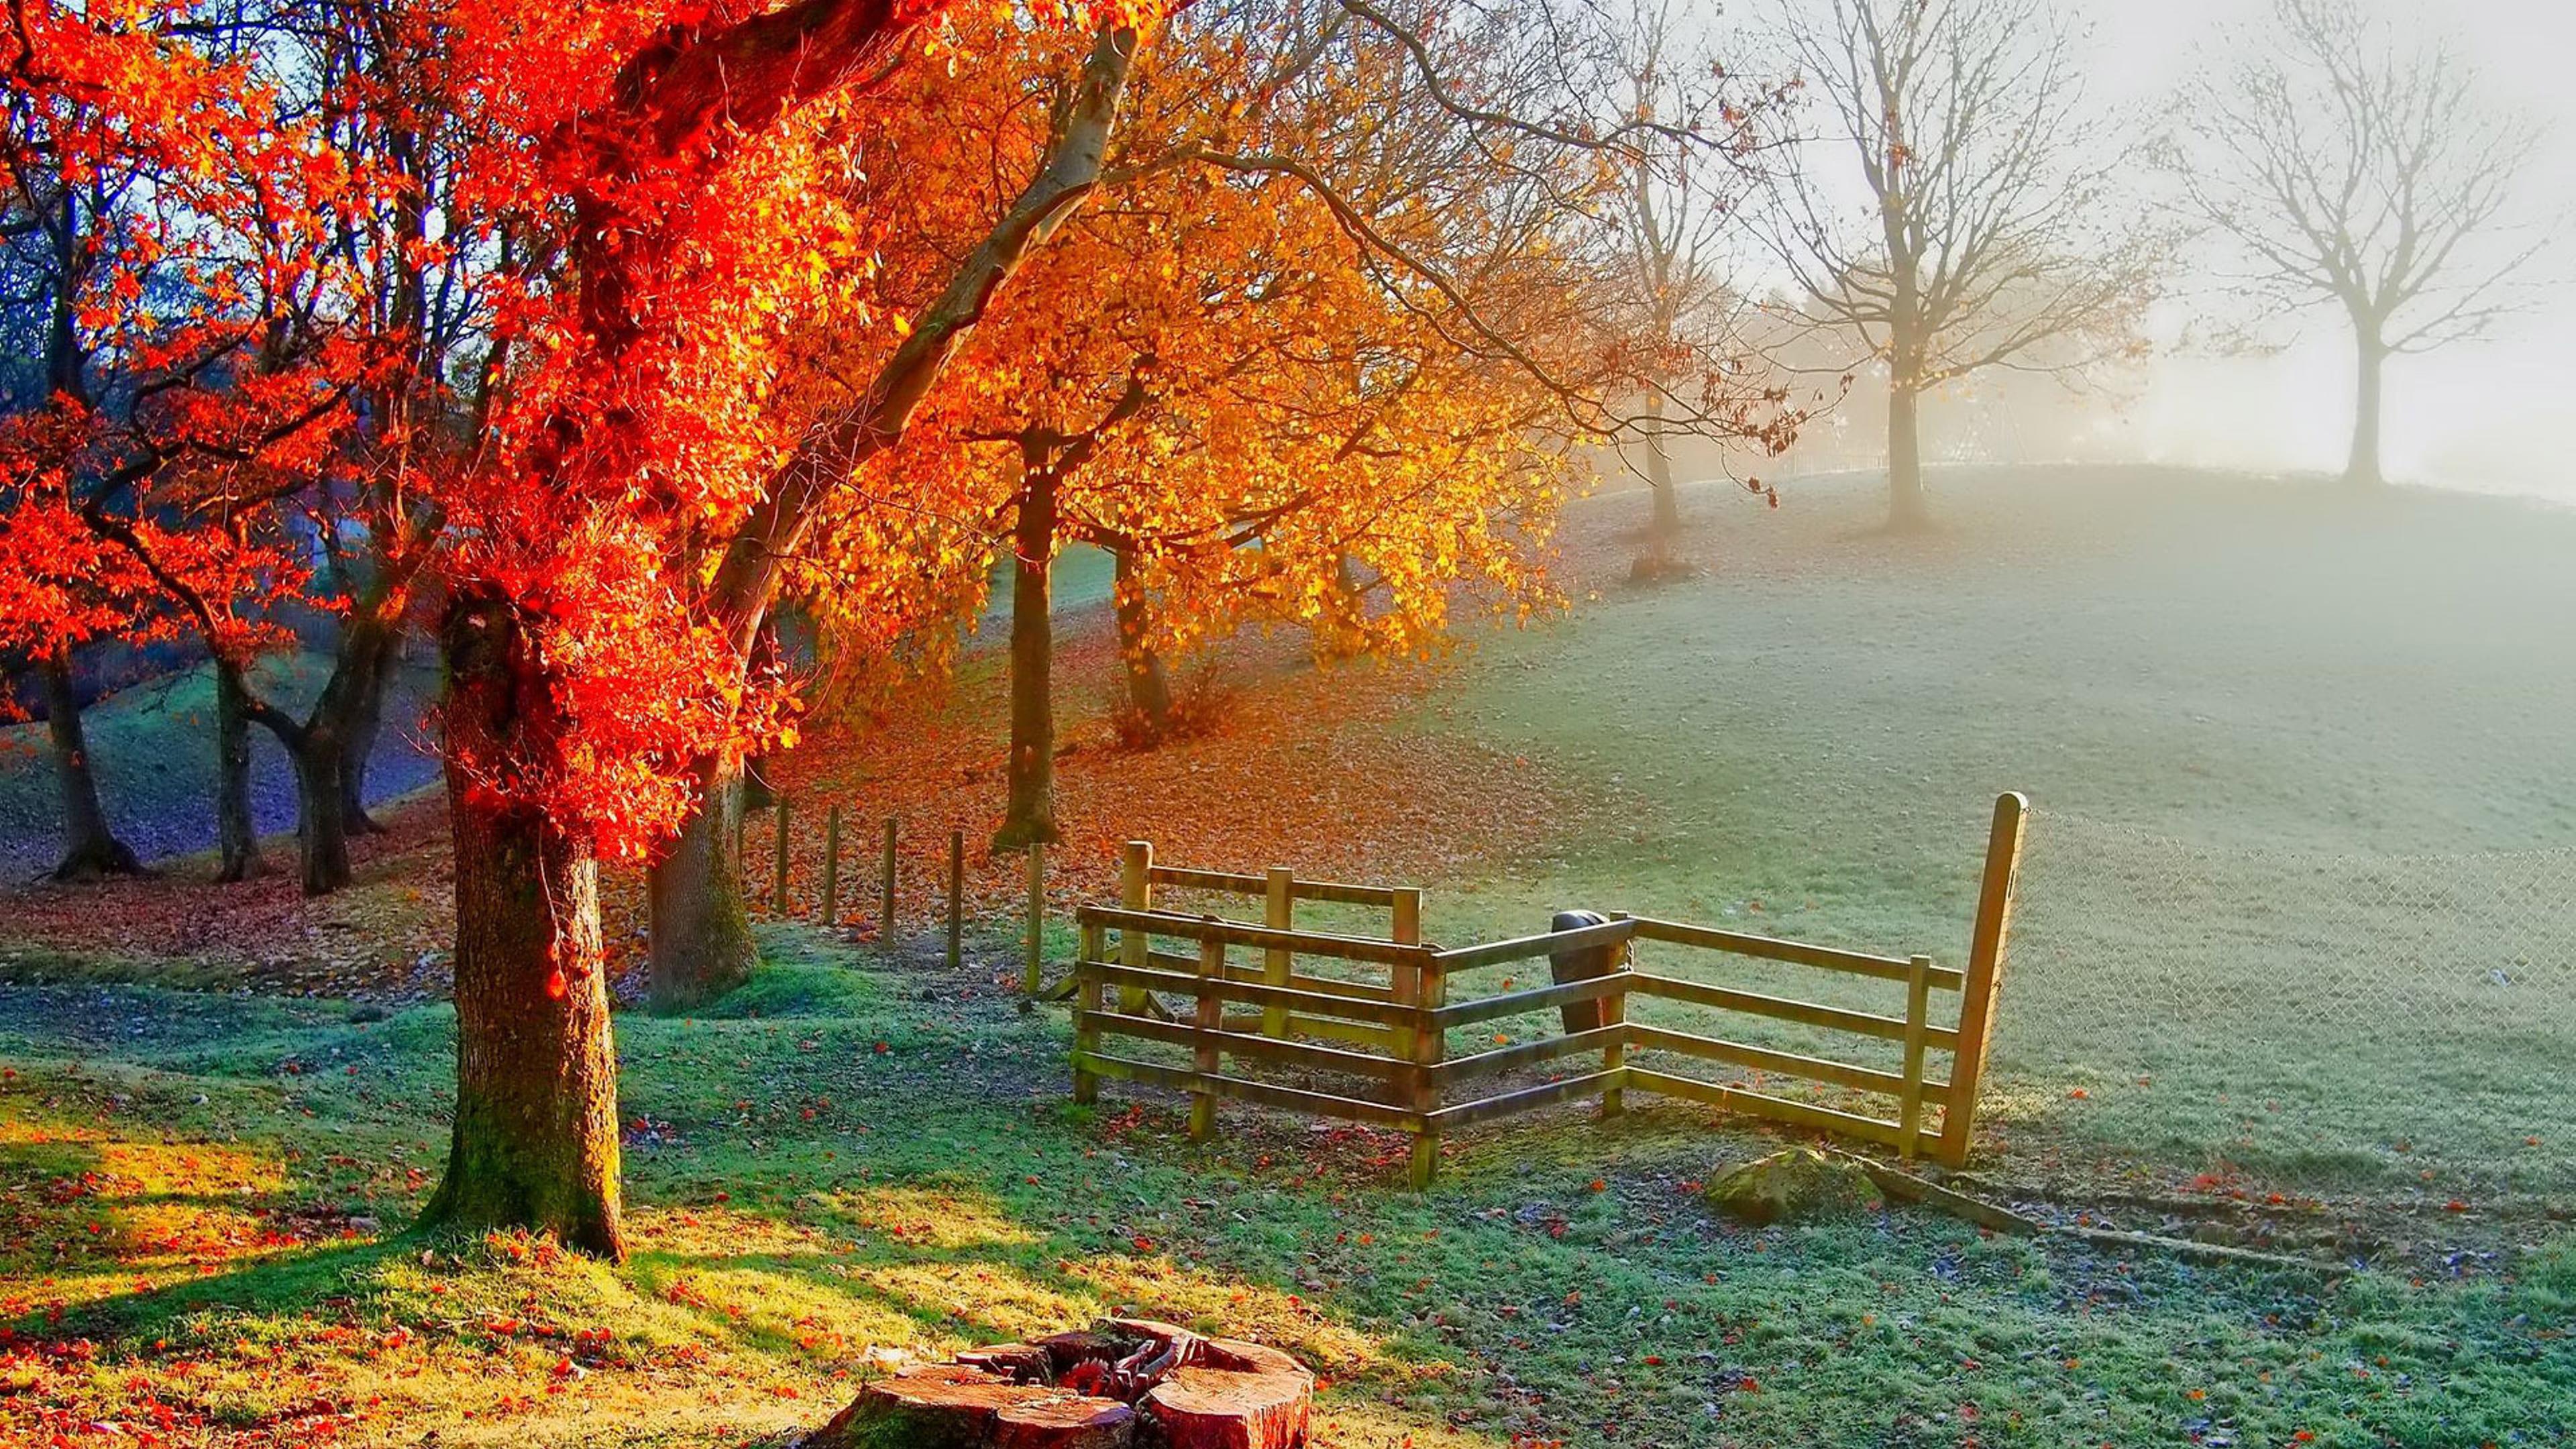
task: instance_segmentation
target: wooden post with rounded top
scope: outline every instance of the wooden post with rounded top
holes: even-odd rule
[[[1121,906],[1134,912],[1151,910],[1153,897],[1150,879],[1153,851],[1149,841],[1132,840],[1125,843],[1121,871]],[[1141,970],[1149,965],[1150,939],[1148,933],[1137,929],[1121,927],[1119,964]],[[1146,992],[1143,987],[1121,986],[1120,1010],[1128,1015],[1141,1014],[1145,1007]]]
[[[947,921],[946,962],[952,970],[962,966],[962,929],[964,853],[964,830],[952,829],[949,845],[947,885],[948,916]]]
[[[1265,927],[1281,930],[1294,929],[1294,871],[1286,867],[1270,867],[1265,876]],[[1263,967],[1265,983],[1285,988],[1289,983],[1293,972],[1293,954],[1283,946],[1265,949]],[[1262,1027],[1264,1035],[1276,1038],[1286,1034],[1290,1014],[1285,1006],[1272,1005],[1264,1007]]]
[[[1198,963],[1199,988],[1193,1022],[1199,1036],[1193,1051],[1193,1068],[1202,1084],[1193,1094],[1188,1133],[1195,1140],[1205,1140],[1213,1134],[1215,1098],[1212,1086],[1204,1085],[1220,1071],[1220,1054],[1211,1034],[1221,1028],[1222,999],[1208,988],[1224,976],[1226,947],[1222,940],[1212,935],[1202,940]]]
[[[2022,853],[2029,802],[2021,793],[2008,792],[1996,799],[1968,959],[1963,978],[1957,1041],[1941,1135],[1940,1162],[1954,1169],[1965,1166],[1977,1102],[1992,1032],[1994,1011],[2006,958],[2015,880]]]
[[[887,817],[884,828],[881,867],[881,906],[878,927],[878,940],[881,945],[891,945],[896,912],[897,860],[899,821],[893,817]]]
[[[1045,846],[1043,841],[1032,841],[1028,849],[1028,919],[1022,989],[1033,996],[1042,989],[1045,910]]]
[[[1910,957],[1899,1124],[1900,1133],[1899,1154],[1901,1161],[1911,1162],[1918,1154],[1923,1091],[1925,1044],[1928,1027],[1929,975],[1934,962],[1929,956],[1917,955]]]
[[[1622,1079],[1627,1041],[1624,1025],[1627,1002],[1625,978],[1632,966],[1630,942],[1622,941],[1610,946],[1609,972],[1622,977],[1622,990],[1600,999],[1600,1022],[1602,1026],[1623,1028],[1608,1038],[1603,1050],[1603,1071],[1612,1074],[1601,1095],[1601,1115],[1606,1118],[1624,1113],[1624,1089],[1618,1084]],[[1627,920],[1627,912],[1611,914],[1611,920]]]
[[[1418,946],[1421,942],[1421,908],[1422,890],[1408,887],[1392,890],[1390,939],[1399,944]]]
[[[1446,1004],[1445,970],[1431,952],[1425,951],[1418,966],[1411,968],[1409,978],[1419,1014],[1414,1025],[1406,1030],[1413,1069],[1406,1077],[1411,1109],[1421,1120],[1412,1144],[1409,1179],[1414,1190],[1428,1189],[1436,1173],[1440,1136],[1431,1116],[1439,1110],[1439,1091],[1429,1072],[1442,1061],[1445,1046],[1443,1032],[1430,1022],[1430,1014]]]
[[[1088,1056],[1097,1046],[1100,1036],[1094,1021],[1102,1006],[1102,988],[1096,966],[1105,959],[1105,930],[1096,922],[1085,920],[1080,924],[1076,976],[1074,1101],[1082,1105],[1096,1101],[1098,1077],[1083,1066]]]
[[[827,809],[820,907],[820,923],[827,931],[836,924],[838,897],[838,857],[841,833],[841,807],[835,802]]]

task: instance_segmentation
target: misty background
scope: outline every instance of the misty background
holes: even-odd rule
[[[2142,462],[2274,473],[2338,473],[2350,443],[2353,400],[2351,340],[2333,308],[2315,308],[2264,330],[2274,350],[2229,353],[2207,342],[2214,318],[2240,312],[2203,264],[2224,246],[2210,239],[2186,245],[2150,325],[2157,352],[2143,364],[2099,370],[2075,393],[2048,376],[2006,373],[1972,375],[1927,397],[1923,442],[1927,462]],[[2576,331],[2576,250],[2555,243],[2530,265],[2533,305],[2498,321],[2487,335],[2389,362],[2383,440],[2389,481],[2576,503],[2576,460],[2563,431],[2576,378],[2565,340]],[[2576,52],[2576,9],[2553,0],[2372,0],[2401,35],[2449,45],[2480,72],[2489,105],[2524,111],[2545,130],[2534,168],[2521,180],[2518,213],[2558,230],[2576,213],[2576,90],[2566,83],[2566,57]],[[2090,99],[2153,129],[2182,81],[2231,56],[2231,42],[2257,35],[2270,10],[2266,0],[2062,0],[2061,9],[2081,25]],[[1786,459],[1727,458],[1731,471],[1776,476],[1883,464],[1884,374],[1864,369],[1838,409],[1814,419]],[[1737,0],[1721,19],[1723,52],[1749,58],[1772,7]],[[1839,172],[1852,168],[1848,143],[1830,140],[1809,148],[1807,164]],[[1715,456],[1695,453],[1683,465],[1694,476],[1718,471]]]

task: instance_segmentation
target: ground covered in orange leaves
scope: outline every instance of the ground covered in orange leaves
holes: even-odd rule
[[[1426,699],[1445,673],[1437,664],[1343,664],[1323,671],[1270,640],[1232,651],[1214,663],[1223,699],[1214,732],[1141,751],[1118,747],[1105,704],[1117,663],[1104,618],[1075,616],[1058,658],[1060,713],[1055,802],[1063,843],[1049,853],[1050,899],[1056,906],[1114,898],[1121,842],[1148,839],[1162,863],[1256,873],[1272,865],[1292,865],[1302,876],[1415,885],[1486,873],[1549,849],[1607,816],[1619,803],[1583,789],[1559,772],[1444,729]],[[1004,800],[1006,673],[981,655],[942,697],[899,704],[866,733],[830,732],[781,760],[773,773],[791,802],[791,902],[810,911],[819,887],[824,805],[845,807],[842,900],[865,916],[876,914],[876,860],[885,818],[899,821],[898,936],[933,923],[951,830],[964,831],[971,896],[984,912],[1017,913],[1025,890],[1024,857],[986,849]],[[746,866],[768,891],[773,840],[754,839]]]

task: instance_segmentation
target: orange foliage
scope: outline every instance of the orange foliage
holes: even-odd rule
[[[1057,521],[1049,549],[1082,541],[1128,555],[1130,601],[1151,601],[1148,646],[1180,649],[1254,619],[1308,627],[1323,653],[1429,651],[1463,600],[1521,612],[1554,600],[1541,566],[1558,507],[1587,478],[1571,396],[1608,392],[1634,363],[1593,321],[1592,280],[1563,240],[1610,171],[1556,178],[1536,203],[1501,156],[1412,145],[1445,121],[1394,105],[1408,58],[1381,38],[1296,62],[1182,15],[1138,68],[1106,179],[999,296],[902,439],[835,498],[796,581],[845,659],[919,643],[921,622],[978,606],[1034,477],[1054,492]],[[910,119],[891,147],[896,156],[936,154],[943,134],[978,137],[977,167],[939,187],[885,188],[870,203],[889,207],[932,256],[972,245],[1043,152],[1063,46],[998,49],[974,77],[918,79],[918,92],[886,100]],[[864,377],[882,337],[815,340],[836,371]],[[899,317],[937,283],[889,267],[877,292]],[[1447,294],[1389,257],[1399,252],[1465,279]]]

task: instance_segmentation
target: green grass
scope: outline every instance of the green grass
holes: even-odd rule
[[[1595,600],[1550,627],[1488,641],[1415,721],[1524,751],[1616,795],[1615,823],[1492,878],[1430,881],[1428,934],[1448,943],[1538,929],[1558,907],[1625,909],[1959,960],[1988,804],[2005,787],[2040,801],[2000,1042],[1990,1171],[2015,1183],[2070,1183],[2132,1227],[2192,1173],[2336,1201],[2276,1211],[2317,1252],[2348,1212],[2378,1245],[2376,1271],[2257,1270],[1998,1238],[1914,1212],[1755,1232],[1711,1219],[1691,1188],[1772,1144],[1733,1119],[1639,1096],[1611,1123],[1562,1108],[1463,1134],[1430,1194],[1395,1191],[1403,1141],[1228,1108],[1216,1143],[1188,1146],[1171,1102],[1112,1088],[1096,1111],[1066,1106],[1062,1017],[1022,1013],[990,987],[773,931],[770,965],[718,1009],[691,1020],[620,1018],[634,1260],[613,1270],[514,1236],[424,1242],[396,1236],[438,1174],[454,1041],[443,1006],[366,1021],[344,1004],[118,985],[51,962],[52,985],[0,985],[0,1350],[0,1442],[120,1442],[88,1426],[167,1419],[177,1441],[677,1445],[769,1440],[820,1421],[896,1355],[1016,1336],[1126,1308],[1247,1331],[1300,1352],[1327,1374],[1323,1443],[1360,1446],[1701,1445],[2544,1445],[2576,1438],[2576,1246],[2561,1224],[2576,1134],[2559,993],[2497,1001],[2449,968],[2489,964],[2544,994],[2569,961],[2557,867],[2485,853],[2575,845],[2576,516],[2511,503],[2402,494],[2363,504],[2323,490],[2144,472],[1941,476],[1942,536],[1880,538],[1866,480],[1801,484],[1777,514],[1701,496],[1706,579]],[[1666,955],[1647,964],[1819,992],[1823,984]],[[2359,962],[2383,996],[2344,992],[2338,951]]]
[[[1590,1131],[1558,1113],[1470,1141],[1434,1192],[1416,1197],[1385,1185],[1399,1142],[1229,1111],[1219,1143],[1191,1148],[1170,1111],[1113,1096],[1094,1111],[1064,1106],[1062,1019],[1018,1013],[999,993],[773,932],[770,967],[716,1011],[692,1020],[620,1019],[624,1117],[650,1129],[627,1150],[636,1253],[622,1270],[563,1258],[519,1237],[422,1242],[393,1237],[436,1173],[453,1022],[444,1007],[356,1021],[345,1006],[92,987],[5,987],[0,1122],[0,1316],[48,1350],[0,1344],[0,1432],[169,1411],[180,1430],[401,1444],[696,1444],[740,1442],[819,1422],[898,1349],[938,1353],[1130,1308],[1256,1333],[1302,1353],[1328,1376],[1322,1443],[1372,1446],[2180,1443],[2215,1427],[2242,1444],[2541,1444],[2576,1430],[2576,1357],[2563,1332],[2576,1292],[2576,1256],[2566,1246],[2455,1282],[2212,1269],[1985,1237],[1950,1220],[1901,1213],[1832,1226],[1748,1231],[1712,1219],[1690,1187],[1761,1146],[1701,1112],[1653,1107]]]
[[[2576,1097],[2561,1086],[2576,1022],[2576,859],[2478,855],[2575,845],[2576,510],[2408,491],[2358,500],[2336,489],[2143,469],[1940,474],[1941,535],[1903,539],[1871,531],[1881,506],[1869,477],[1806,481],[1773,513],[1714,490],[1694,498],[1706,577],[1653,591],[1613,588],[1550,626],[1489,641],[1420,716],[1422,729],[1467,732],[1557,764],[1630,802],[1622,822],[1496,880],[1434,885],[1430,934],[1451,941],[1538,929],[1555,908],[1622,909],[1960,962],[1992,798],[2018,788],[2037,802],[1996,1054],[2010,1094],[1997,1116],[2048,1145],[2199,1170],[2242,1166],[2307,1185],[2576,1191]],[[2424,855],[2372,866],[2326,858]]]

